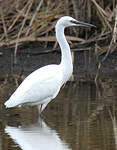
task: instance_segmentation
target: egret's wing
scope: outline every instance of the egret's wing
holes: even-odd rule
[[[60,90],[62,79],[62,74],[60,70],[59,65],[50,65],[45,67],[44,67],[35,71],[28,76],[21,84],[10,98],[9,100],[14,101],[14,104],[17,105],[21,104],[22,103],[32,103],[37,101],[40,102],[49,97],[52,98],[53,98],[57,95],[59,90]]]

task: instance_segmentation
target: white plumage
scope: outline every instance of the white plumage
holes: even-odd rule
[[[40,104],[47,104],[48,101],[48,104],[50,100],[54,98],[55,98],[58,93],[60,89],[62,78],[62,74],[59,68],[59,65],[50,65],[39,69],[30,74],[22,83],[12,95],[9,100],[5,103],[6,107],[12,107],[23,104],[33,105]],[[43,109],[45,105],[43,105],[42,107]],[[52,70],[54,71],[51,71]]]
[[[24,104],[31,105],[39,105],[40,107],[40,113],[41,113],[50,101],[56,97],[62,85],[69,79],[72,74],[73,68],[71,54],[69,44],[68,44],[64,34],[64,31],[65,27],[72,26],[89,26],[94,27],[94,25],[89,24],[78,21],[68,16],[64,16],[59,19],[56,25],[56,37],[61,49],[62,55],[61,62],[59,65],[53,64],[45,66],[31,73],[21,84],[11,96],[7,102],[5,102],[5,106],[8,108],[13,107],[20,105],[26,105]]]

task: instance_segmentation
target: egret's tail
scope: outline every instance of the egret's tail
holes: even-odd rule
[[[13,101],[9,99],[10,100],[8,100],[3,104],[7,107],[5,108],[9,108],[17,106]]]

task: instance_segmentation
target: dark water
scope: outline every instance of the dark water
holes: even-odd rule
[[[97,87],[93,81],[79,81],[69,82],[61,91],[55,100],[54,100],[48,105],[43,114],[43,119],[38,118],[38,112],[37,107],[25,107],[21,108],[5,109],[3,105],[4,101],[6,100],[16,87],[16,85],[12,81],[8,81],[4,80],[0,82],[0,150],[54,150],[117,150],[117,123],[116,119],[117,115],[117,81],[113,79],[108,80],[100,80],[100,83]]]

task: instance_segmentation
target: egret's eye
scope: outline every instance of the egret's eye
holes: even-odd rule
[[[70,20],[71,23],[75,24],[79,24],[79,22],[78,21]]]
[[[70,22],[79,26],[89,27],[93,27],[96,28],[96,26],[91,24],[80,21],[75,20],[71,20]]]

